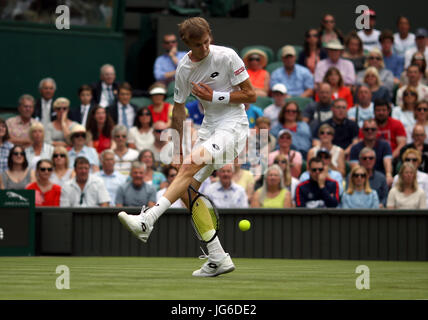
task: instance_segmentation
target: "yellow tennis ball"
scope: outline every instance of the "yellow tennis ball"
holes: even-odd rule
[[[251,225],[250,221],[246,220],[241,220],[239,223],[239,227],[241,231],[245,231],[249,230]]]

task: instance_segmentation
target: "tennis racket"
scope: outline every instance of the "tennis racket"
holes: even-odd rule
[[[219,216],[216,208],[210,198],[196,190],[190,185],[188,189],[189,203],[189,210],[191,214],[191,223],[199,240],[205,243],[212,241],[216,237],[219,227]],[[196,194],[192,200],[192,190]]]

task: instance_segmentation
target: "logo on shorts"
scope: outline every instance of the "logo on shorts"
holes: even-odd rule
[[[210,77],[213,78],[217,77],[219,74],[219,72],[215,72],[211,74]]]
[[[218,150],[220,150],[220,147],[216,144],[212,144],[213,149]]]

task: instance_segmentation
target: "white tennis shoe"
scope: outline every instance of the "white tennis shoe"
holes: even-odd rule
[[[118,215],[118,217],[121,223],[140,240],[145,243],[146,243],[154,227],[148,223],[145,218],[144,214],[136,215],[128,215],[125,211],[121,211]],[[142,211],[144,213],[144,207]]]
[[[235,266],[231,259],[229,254],[227,253],[226,252],[226,256],[219,261],[216,261],[212,260],[208,255],[208,261],[204,263],[202,267],[198,270],[194,271],[192,275],[196,277],[213,277],[231,272],[235,270]]]

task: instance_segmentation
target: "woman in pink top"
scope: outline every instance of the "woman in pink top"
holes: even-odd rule
[[[301,172],[302,160],[302,156],[300,152],[295,150],[291,150],[292,138],[291,130],[286,129],[282,129],[278,135],[278,139],[279,149],[275,151],[269,153],[268,158],[268,164],[269,166],[273,164],[276,157],[281,154],[285,155],[289,162],[290,167],[292,176],[296,178],[300,176]]]

